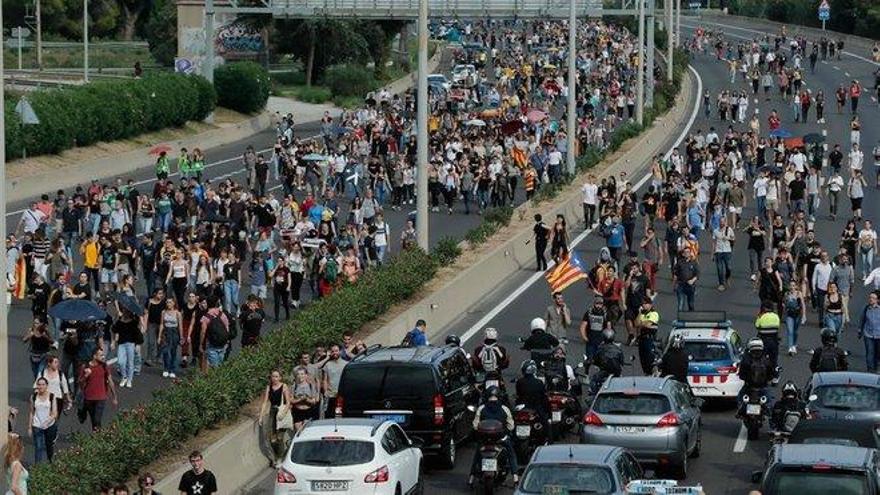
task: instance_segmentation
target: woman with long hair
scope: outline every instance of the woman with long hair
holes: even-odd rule
[[[286,411],[288,415],[293,402],[290,390],[284,381],[280,370],[273,370],[270,374],[268,383],[264,391],[260,416],[262,425],[275,458],[273,464],[284,455],[287,445],[287,430],[278,428],[277,418],[279,410]]]
[[[165,308],[161,313],[158,334],[158,343],[163,363],[163,377],[168,378],[176,378],[178,363],[178,349],[181,345],[182,338],[183,322],[182,313],[178,308],[175,299],[170,297],[166,299]]]
[[[319,401],[319,396],[317,387],[313,379],[308,374],[305,368],[298,368],[295,373],[292,393],[293,397],[293,418],[296,431],[300,430],[306,420],[317,418],[317,405]]]
[[[48,379],[40,377],[36,382],[36,390],[33,394],[30,406],[28,426],[28,434],[33,437],[35,450],[35,464],[47,459],[51,463],[54,453],[54,447],[58,428],[56,423],[59,413],[55,396],[49,390]]]
[[[4,468],[8,493],[15,495],[27,495],[28,489],[29,473],[22,463],[23,447],[20,437],[14,433],[9,433],[3,459],[4,461]]]

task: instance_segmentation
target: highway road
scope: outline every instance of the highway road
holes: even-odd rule
[[[711,403],[704,406],[703,455],[691,462],[687,484],[701,483],[709,495],[745,495],[752,487],[749,480],[750,472],[760,469],[769,445],[766,432],[756,441],[748,441],[732,407]],[[507,378],[513,378],[526,354],[518,349],[517,337],[527,335],[529,320],[544,314],[550,302],[549,290],[542,276],[530,271],[522,271],[501,284],[442,334],[454,333],[468,340],[465,345],[471,351],[482,337],[482,329],[490,326],[499,329],[502,343],[512,352],[512,364]],[[750,106],[760,108],[762,128],[766,130],[766,116],[774,107],[783,114],[783,127],[798,135],[814,132],[826,133],[829,146],[839,142],[848,150],[850,113],[836,114],[833,101],[833,92],[839,84],[858,78],[866,88],[872,83],[875,64],[864,58],[867,54],[845,54],[840,61],[819,62],[816,73],[805,75],[806,86],[815,92],[822,87],[828,97],[826,125],[791,123],[789,106],[776,96],[768,103],[761,98]],[[748,259],[741,234],[734,250],[732,287],[719,294],[711,255],[704,252],[700,260],[701,276],[696,293],[696,310],[725,310],[737,330],[746,337],[754,336],[754,319],[759,308],[757,295],[748,278]],[[780,355],[783,381],[792,379],[800,386],[807,382],[809,356],[804,350],[817,346],[819,328],[815,312],[808,312],[808,323],[800,331],[800,353],[792,357]],[[467,493],[467,471],[473,449],[461,448],[456,469],[449,471],[429,470],[426,474],[426,493]],[[722,89],[748,89],[742,80],[730,85],[726,64],[709,54],[695,57],[692,62],[705,88],[714,96]],[[841,203],[841,215],[835,222],[828,219],[826,201],[821,206],[815,230],[823,248],[836,252],[839,237],[849,212],[848,200]],[[659,272],[657,307],[661,315],[661,335],[666,336],[676,311],[667,264]],[[864,97],[860,108],[863,147],[869,151],[880,138],[880,113],[876,102]],[[570,341],[579,342],[576,325],[592,300],[584,285],[575,285],[564,292],[575,322],[568,332]],[[581,259],[592,264],[605,242],[595,234],[585,235],[582,221],[571,234],[579,240],[576,249]],[[865,371],[864,348],[850,328],[842,335],[841,346],[851,351],[850,369]],[[723,30],[728,40],[750,40],[759,33],[744,23],[704,26],[714,30]],[[880,192],[870,186],[866,191],[864,217],[875,222],[880,219],[880,208],[876,207]],[[706,120],[701,109],[691,132],[701,129],[704,133],[713,125],[721,134],[728,127],[714,115]],[[251,487],[248,493],[257,494],[271,493],[274,471],[267,470],[262,478]],[[867,295],[858,282],[850,306],[851,313],[859,311]],[[696,19],[684,19],[685,37],[702,24]],[[743,218],[750,218],[756,211],[748,206]],[[873,167],[866,151],[866,171]],[[734,129],[745,130],[745,124],[734,124]],[[576,364],[575,357],[570,354],[570,364]],[[572,348],[578,350],[581,345],[573,343]],[[642,174],[629,174],[637,179]],[[625,348],[629,355],[634,348]]]

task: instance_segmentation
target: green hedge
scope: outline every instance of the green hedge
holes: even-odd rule
[[[345,286],[296,313],[291,323],[282,329],[265,335],[258,346],[244,350],[207,374],[188,377],[178,384],[155,392],[155,398],[150,404],[122,413],[105,429],[95,434],[77,436],[72,447],[57,453],[53,463],[33,466],[30,493],[53,495],[61,493],[89,495],[97,493],[100,484],[124,481],[201,431],[238,415],[242,406],[252,400],[265,385],[267,376],[272,369],[290,370],[302,351],[313,349],[316,345],[340,342],[343,330],[355,330],[387,311],[392,305],[413,296],[435,273],[438,265],[436,259],[419,250],[409,250],[399,254],[387,265],[365,273],[356,284]]]
[[[377,88],[378,84],[372,71],[363,66],[343,64],[328,67],[324,75],[324,85],[329,87],[334,96],[352,96],[362,98],[369,92]]]
[[[252,62],[233,62],[218,67],[214,73],[214,84],[217,92],[219,105],[240,112],[249,114],[257,112],[265,108],[270,92],[270,78],[268,72],[259,64]]]
[[[20,157],[25,146],[28,156],[59,152],[77,146],[87,146],[100,141],[112,141],[166,128],[180,126],[189,121],[203,120],[215,108],[216,96],[211,85],[201,77],[167,73],[158,73],[139,80],[97,82],[78,87],[34,92],[28,95],[28,99],[40,120],[40,124],[23,126],[17,116],[9,113],[17,102],[7,100],[6,137],[6,155],[9,159]]]
[[[822,0],[728,0],[729,12],[736,15],[759,18],[766,18],[780,23],[802,25],[817,28],[823,26],[816,13]],[[829,0],[832,15],[827,24],[828,30],[880,40],[880,4],[875,0]],[[797,30],[789,25],[789,32]],[[829,33],[829,37],[834,37],[837,33]]]

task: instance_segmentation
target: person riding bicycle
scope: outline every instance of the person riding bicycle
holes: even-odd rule
[[[524,342],[522,346],[522,350],[530,351],[531,355],[530,358],[536,362],[540,368],[543,362],[549,359],[553,349],[559,346],[559,340],[554,336],[546,332],[547,325],[544,319],[540,318],[535,318],[530,322],[531,334]]]
[[[805,412],[805,408],[803,403],[800,398],[798,388],[792,381],[788,381],[783,385],[781,399],[776,402],[772,409],[769,421],[770,426],[779,431],[786,430],[785,420],[787,414],[791,411],[796,411],[803,417]]]
[[[687,352],[684,347],[684,337],[680,334],[676,334],[671,339],[669,347],[663,356],[660,364],[661,374],[665,376],[669,375],[681,383],[688,385],[687,372],[688,374],[689,357]]]
[[[651,375],[653,371],[655,360],[655,339],[659,326],[660,315],[653,307],[653,301],[649,298],[644,298],[641,305],[640,311],[635,322],[636,326],[639,357],[642,368],[645,375]]]
[[[753,390],[757,391],[761,394],[766,395],[766,390],[775,372],[770,359],[765,351],[764,342],[759,338],[753,338],[747,342],[747,352],[743,357],[738,374],[745,384],[741,389],[736,400],[741,404],[743,396]]]
[[[820,372],[843,371],[848,370],[848,363],[846,353],[837,346],[838,336],[834,330],[826,327],[822,329],[820,337],[822,345],[814,349],[810,364],[810,370],[815,373]]]
[[[473,429],[477,430],[481,421],[486,420],[497,420],[503,425],[508,433],[501,441],[501,445],[505,449],[509,464],[510,471],[513,475],[513,481],[515,485],[518,481],[518,470],[517,461],[511,438],[511,434],[515,428],[515,424],[513,415],[509,408],[502,403],[500,396],[500,391],[498,387],[489,387],[486,393],[487,395],[486,400],[476,411],[473,422]],[[479,472],[480,466],[480,448],[475,449],[470,472],[469,485],[473,484],[475,477]]]
[[[521,367],[522,377],[516,381],[516,403],[524,406],[535,411],[541,419],[541,423],[545,423],[549,417],[550,407],[546,387],[543,381],[536,377],[537,369],[536,363],[532,360],[526,360]]]
[[[474,370],[479,373],[499,373],[509,367],[509,356],[505,348],[498,343],[498,334],[496,329],[490,327],[485,329],[485,337],[482,344],[477,346],[472,356],[472,362]]]

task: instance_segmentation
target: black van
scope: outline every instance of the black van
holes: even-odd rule
[[[438,347],[424,346],[420,347],[375,347],[356,357],[343,368],[337,399],[336,415],[343,417],[370,417],[390,420],[399,423],[409,436],[421,439],[424,452],[438,455],[442,467],[450,468],[455,466],[456,444],[466,440],[472,432],[473,412],[468,410],[467,405],[476,405],[479,398],[473,370],[463,349],[453,346]]]

